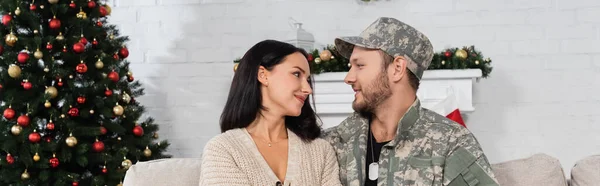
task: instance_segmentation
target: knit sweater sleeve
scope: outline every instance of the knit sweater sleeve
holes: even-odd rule
[[[217,185],[238,186],[247,185],[250,183],[246,175],[238,166],[234,160],[233,156],[230,151],[232,148],[225,144],[227,139],[220,136],[218,136],[209,141],[206,145],[203,152],[201,164],[200,186],[209,185]]]
[[[339,167],[337,157],[335,152],[332,146],[327,142],[323,141],[322,145],[325,150],[324,152],[325,154],[325,164],[321,183],[322,186],[341,186],[341,184],[339,176]]]

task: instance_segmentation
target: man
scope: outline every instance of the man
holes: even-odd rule
[[[498,184],[488,161],[476,139],[466,128],[442,116],[422,107],[416,95],[424,71],[428,68],[433,56],[433,48],[427,37],[411,26],[392,18],[383,17],[376,20],[358,36],[336,38],[335,44],[340,54],[350,60],[351,68],[344,80],[355,92],[355,99],[352,105],[355,112],[338,126],[325,130],[325,138],[335,147],[340,167],[340,176],[344,185],[392,185],[497,186]]]

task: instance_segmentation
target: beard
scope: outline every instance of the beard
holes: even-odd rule
[[[362,102],[359,102],[355,99],[352,105],[353,109],[357,112],[362,116],[367,118],[371,117],[375,110],[386,100],[391,97],[391,93],[390,86],[387,80],[387,73],[384,71],[379,73],[380,75],[370,84],[366,87],[362,88],[361,91],[363,98]]]

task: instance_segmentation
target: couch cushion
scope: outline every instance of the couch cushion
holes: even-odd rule
[[[125,186],[162,186],[171,185],[176,186],[198,186],[199,182],[201,159],[189,158],[172,158],[168,159],[161,159],[144,162],[138,162],[127,170],[123,185]]]
[[[590,156],[576,162],[575,166],[571,170],[571,180],[572,186],[587,186],[598,185],[600,182],[600,155],[596,155],[594,156]]]
[[[494,164],[492,166],[496,177],[502,186],[568,186],[562,166],[557,159],[545,154],[536,154],[530,157]]]

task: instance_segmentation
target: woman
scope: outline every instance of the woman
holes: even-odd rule
[[[272,40],[265,40],[254,45],[242,58],[232,81],[228,98],[221,116],[221,134],[210,140],[205,146],[202,159],[200,185],[340,185],[337,159],[332,147],[325,140],[318,138],[321,134],[321,129],[316,120],[316,116],[308,100],[312,91],[312,83],[307,53],[303,50],[286,43]]]

